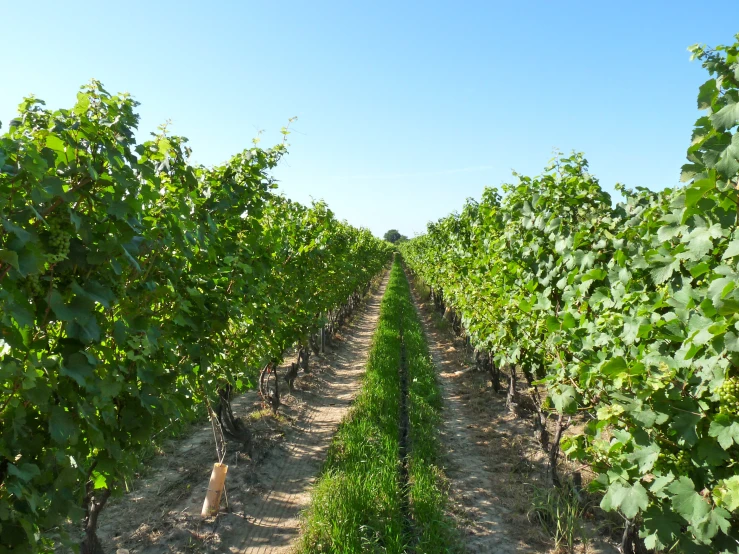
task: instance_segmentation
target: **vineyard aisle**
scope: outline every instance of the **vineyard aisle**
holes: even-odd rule
[[[388,281],[386,272],[379,288],[373,291],[353,319],[342,332],[343,341],[321,361],[310,358],[316,375],[296,380],[296,393],[283,399],[287,405],[280,410],[291,424],[275,429],[277,423],[268,416],[261,423],[272,428],[261,432],[256,423],[254,433],[267,436],[264,442],[268,443],[284,432],[284,437],[275,448],[257,444],[252,462],[247,460],[231,444],[225,461],[228,465],[227,488],[230,512],[221,512],[217,519],[203,521],[199,515],[214,454],[212,433],[208,425],[184,440],[176,452],[136,486],[134,492],[105,510],[99,534],[108,551],[125,547],[133,554],[161,554],[186,551],[197,552],[211,551],[252,554],[289,552],[299,533],[299,515],[309,504],[311,490],[334,434],[360,388],[372,340],[378,321],[380,303]],[[233,402],[234,412],[243,417],[256,403],[255,393],[247,393]]]
[[[548,548],[539,542],[532,542],[532,528],[524,515],[515,512],[510,501],[515,494],[514,487],[502,486],[501,481],[505,481],[504,473],[509,473],[510,467],[503,458],[515,455],[498,445],[489,445],[488,440],[517,434],[501,411],[501,422],[488,421],[471,406],[469,390],[465,390],[464,377],[467,373],[463,358],[446,332],[438,330],[431,307],[420,299],[417,289],[412,285],[413,299],[426,333],[430,352],[436,367],[444,402],[441,440],[445,450],[445,473],[449,481],[451,506],[464,531],[464,541],[468,553],[494,552],[500,554],[548,552]],[[489,427],[498,428],[498,433],[488,431]]]

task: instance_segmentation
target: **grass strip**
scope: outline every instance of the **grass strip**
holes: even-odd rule
[[[435,369],[421,321],[413,304],[408,281],[404,272],[399,287],[403,301],[402,324],[409,378],[408,409],[410,422],[408,467],[409,481],[409,501],[414,532],[414,550],[420,553],[455,552],[462,551],[459,534],[453,524],[445,514],[447,496],[445,489],[446,479],[440,464],[441,447],[438,430],[442,422],[442,396],[437,381]]]
[[[455,551],[455,534],[452,524],[444,516],[445,493],[442,489],[443,475],[438,466],[440,409],[441,399],[424,334],[411,300],[409,285],[400,263],[393,264],[387,288],[380,307],[380,316],[361,390],[350,413],[340,426],[332,442],[322,474],[315,487],[310,508],[306,511],[299,551],[305,553],[340,553],[381,552],[391,554],[417,551],[430,553]],[[403,462],[400,457],[400,409],[403,399],[401,387],[401,350],[405,342],[409,386],[406,399],[410,426],[408,430],[407,481],[402,476]]]

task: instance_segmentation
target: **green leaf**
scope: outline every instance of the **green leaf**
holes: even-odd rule
[[[588,268],[592,267],[595,260],[595,255],[592,251],[588,251],[582,258],[580,264],[580,270],[583,271]]]
[[[728,510],[732,512],[739,510],[739,475],[735,475],[727,479],[722,480],[718,486],[714,489],[713,494],[718,504],[723,506]]]
[[[665,549],[675,544],[678,538],[683,535],[683,521],[680,517],[673,513],[666,507],[652,505],[643,513],[644,528],[639,534],[644,540],[645,545],[649,550]]]
[[[658,418],[658,414],[652,410],[647,408],[641,408],[639,409],[629,410],[629,413],[632,419],[645,428],[649,428],[653,427],[656,422]]]
[[[560,385],[557,389],[550,390],[550,396],[558,412],[563,413],[575,413],[577,409],[576,394],[574,387],[567,385]]]
[[[108,287],[105,287],[94,281],[90,281],[85,284],[84,288],[79,286],[76,282],[72,284],[71,290],[79,295],[84,296],[102,305],[106,308],[110,308],[116,297]]]
[[[686,206],[690,207],[694,205],[709,191],[714,189],[716,185],[715,179],[701,179],[690,184],[686,191]]]
[[[735,126],[739,120],[739,103],[729,103],[717,112],[711,115],[710,119],[715,129],[719,131],[725,131]]]
[[[19,271],[24,277],[29,275],[43,272],[44,264],[43,258],[34,250],[28,247],[24,247],[23,249],[17,252],[18,255]]]
[[[687,243],[687,248],[693,255],[692,259],[696,261],[708,253],[713,246],[712,239],[720,238],[722,235],[722,226],[717,223],[709,227],[700,226],[695,228],[687,236],[683,238],[682,242]]]
[[[29,232],[6,219],[2,219],[2,224],[4,228],[7,232],[12,233],[19,239],[21,246],[25,244],[33,239],[33,235]]]
[[[102,474],[98,472],[93,472],[93,481],[94,489],[102,489],[107,488],[107,481],[106,477]]]
[[[20,270],[18,256],[16,252],[11,250],[6,250],[0,249],[0,261],[1,261],[10,265],[15,269]]]
[[[50,298],[50,306],[57,318],[63,321],[73,321],[75,317],[75,313],[68,308],[61,295],[56,289],[53,289]]]
[[[732,515],[722,508],[716,508],[711,510],[700,520],[694,523],[691,528],[697,539],[705,544],[711,544],[713,538],[717,535],[720,530],[728,534],[731,524],[729,519]]]
[[[614,377],[617,375],[624,373],[627,367],[627,364],[624,358],[620,356],[611,359],[605,363],[601,369],[601,373],[608,377]]]
[[[26,302],[22,303],[18,302],[8,302],[6,305],[6,310],[16,321],[21,328],[30,328],[34,326],[35,322],[35,317],[30,305]]]
[[[634,452],[627,455],[627,459],[632,462],[637,464],[641,473],[644,474],[652,469],[658,458],[661,449],[655,444],[651,444],[647,447],[637,447]]]
[[[710,510],[710,506],[708,504],[695,489],[693,481],[689,477],[681,476],[678,480],[669,485],[667,490],[672,494],[671,503],[676,513],[685,518],[688,522],[692,523],[699,520],[707,515]]]
[[[35,477],[41,475],[41,471],[37,465],[29,463],[22,463],[17,466],[13,464],[9,463],[7,469],[9,475],[13,475],[25,482],[31,481]]]
[[[671,276],[675,270],[679,269],[679,262],[677,261],[672,262],[672,263],[652,269],[650,272],[652,278],[655,284],[661,284],[668,280]]]
[[[719,443],[724,450],[728,450],[733,444],[739,444],[739,422],[733,421],[727,416],[719,415],[710,423],[709,430],[709,436],[717,439]]]
[[[618,509],[623,513],[626,518],[631,519],[635,517],[639,512],[647,509],[649,501],[646,489],[638,482],[631,486],[618,481],[611,484],[601,503],[601,508],[607,511],[611,511]]]
[[[734,352],[739,352],[739,337],[735,333],[731,332],[727,332],[724,336],[724,343],[727,350]]]
[[[739,170],[739,133],[736,133],[732,138],[731,143],[724,149],[720,153],[719,158],[715,165],[716,168],[728,177],[733,177]]]
[[[720,307],[723,298],[735,288],[735,281],[733,278],[725,277],[724,278],[714,279],[710,284],[708,290],[708,294],[711,298],[711,300],[716,307]]]
[[[562,322],[562,326],[565,330],[574,328],[577,326],[577,322],[575,318],[571,313],[567,312],[564,315]]]
[[[739,238],[733,240],[728,244],[727,248],[722,257],[722,261],[732,257],[739,255]]]
[[[719,92],[716,80],[714,79],[710,79],[703,84],[699,89],[698,100],[698,109],[703,110],[711,108],[713,103],[718,96]]]
[[[81,386],[86,386],[88,380],[93,377],[93,367],[88,360],[86,356],[79,352],[75,352],[65,360],[61,367],[61,373],[73,379]]]
[[[739,312],[739,301],[738,301],[728,297],[721,300],[720,305],[718,312],[720,315],[727,316],[731,316]]]
[[[51,410],[51,416],[49,420],[49,430],[52,440],[58,444],[62,445],[71,444],[76,444],[78,436],[78,429],[70,415],[61,406],[53,406]]]
[[[702,262],[690,268],[691,275],[695,278],[699,277],[704,274],[711,270],[711,266],[706,262]]]
[[[623,329],[621,334],[621,338],[622,338],[625,344],[633,344],[636,340],[639,334],[639,330],[641,325],[641,321],[637,318],[633,318],[625,315],[624,320]]]
[[[51,295],[50,306],[57,318],[63,321],[76,321],[84,324],[94,317],[94,302],[88,298],[78,295],[73,297],[70,301],[65,302],[58,290],[53,290]]]
[[[692,446],[696,444],[698,440],[696,428],[701,419],[700,415],[684,412],[678,412],[673,417],[670,427],[678,432],[678,437],[683,440],[689,445]]]
[[[674,478],[672,474],[658,476],[651,484],[649,488],[650,492],[660,497],[664,496],[663,491],[670,483],[674,481]]]

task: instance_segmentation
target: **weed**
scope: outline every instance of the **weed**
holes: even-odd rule
[[[538,523],[549,535],[553,540],[557,550],[564,549],[568,552],[573,552],[575,545],[578,540],[585,542],[587,538],[584,531],[583,518],[586,508],[581,503],[573,489],[569,487],[555,488],[533,486],[532,506],[528,514],[529,520]]]
[[[433,324],[437,331],[444,333],[448,332],[452,329],[452,325],[449,321],[438,314],[434,313],[433,316]]]

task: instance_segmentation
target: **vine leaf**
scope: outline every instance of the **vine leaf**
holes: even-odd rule
[[[575,388],[569,385],[563,385],[551,392],[551,397],[557,411],[561,413],[568,413],[570,414],[576,412],[577,406]]]
[[[611,484],[601,502],[601,508],[607,511],[612,511],[618,509],[629,519],[633,519],[639,512],[647,509],[649,501],[646,489],[638,482],[632,485],[617,481]]]
[[[672,505],[677,513],[690,522],[701,520],[710,510],[710,506],[696,490],[693,482],[689,477],[681,476],[674,482],[668,486],[668,491],[672,494],[671,501]]]
[[[37,465],[28,463],[23,463],[17,466],[9,463],[8,466],[8,474],[13,475],[25,482],[31,481],[35,477],[40,475],[41,471]]]
[[[20,270],[18,256],[16,252],[11,250],[4,249],[0,249],[0,261],[7,263],[15,269]]]
[[[61,366],[61,373],[75,380],[79,385],[84,387],[89,379],[93,378],[93,367],[88,360],[86,356],[79,352],[74,352]]]
[[[650,550],[664,549],[674,544],[677,538],[681,536],[683,532],[683,520],[676,514],[667,510],[661,510],[655,506],[651,506],[643,515],[646,529],[652,530],[651,532],[644,529],[640,530],[640,537],[644,539],[645,546]]]
[[[52,439],[57,443],[63,445],[67,443],[76,444],[78,437],[78,429],[68,412],[58,405],[51,408],[51,416],[49,420],[49,429]]]
[[[725,479],[713,490],[713,496],[717,504],[722,506],[731,512],[739,511],[739,476],[735,475],[727,479]]]
[[[736,238],[729,243],[725,252],[722,257],[723,260],[739,255],[739,238]]]
[[[709,436],[716,438],[723,449],[727,450],[734,444],[739,444],[739,422],[733,421],[727,415],[718,415],[711,423],[709,427]]]
[[[632,453],[627,456],[628,460],[637,464],[641,473],[644,474],[652,469],[659,456],[660,450],[659,446],[655,444],[651,444],[646,447],[639,447]]]
[[[730,143],[719,154],[718,160],[716,162],[715,167],[725,175],[732,176],[736,174],[739,169],[739,132],[732,137],[732,138]]]
[[[714,127],[718,131],[725,131],[735,126],[739,121],[739,103],[734,102],[730,97],[726,99],[730,102],[717,112],[710,116],[711,121]]]

